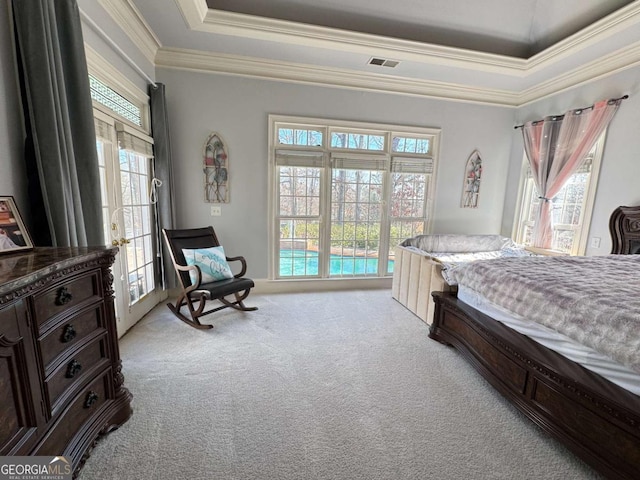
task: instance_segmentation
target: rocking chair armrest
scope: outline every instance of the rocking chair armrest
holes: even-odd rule
[[[234,275],[235,278],[239,278],[244,276],[246,274],[247,266],[245,258],[242,256],[238,256],[234,257],[226,257],[227,262],[234,261],[240,261],[242,266],[241,271],[237,274]]]
[[[184,272],[195,271],[196,273],[197,282],[189,286],[182,285],[185,292],[185,294],[197,289],[200,285],[202,276],[201,275],[201,271],[199,266],[195,265],[180,265],[176,263],[174,265],[178,272]],[[178,274],[181,284],[182,284],[182,277]]]

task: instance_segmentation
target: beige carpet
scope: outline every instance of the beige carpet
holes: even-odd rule
[[[429,339],[427,326],[391,298],[387,290],[253,296],[246,303],[260,307],[257,312],[243,313],[226,310],[208,317],[216,328],[200,332],[175,319],[164,305],[158,306],[120,341],[125,384],[134,395],[134,414],[126,424],[99,442],[81,473],[80,479],[221,479],[439,479],[594,479],[598,476],[504,401],[456,352]]]

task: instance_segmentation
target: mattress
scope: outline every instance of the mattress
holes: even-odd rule
[[[635,394],[640,396],[640,375],[630,368],[620,364],[589,347],[585,346],[550,328],[535,322],[526,319],[519,315],[493,303],[477,292],[467,286],[458,285],[458,299],[474,308],[559,354],[591,371],[600,375],[615,384]]]

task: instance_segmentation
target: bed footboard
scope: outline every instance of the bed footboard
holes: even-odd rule
[[[564,444],[593,468],[610,478],[621,479],[637,479],[640,471],[640,398],[496,321],[460,301],[451,293],[435,292],[433,296],[435,301],[435,317],[430,329],[430,338],[452,346],[504,396],[533,421]]]

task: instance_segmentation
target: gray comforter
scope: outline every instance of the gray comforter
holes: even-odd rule
[[[475,262],[461,267],[451,272],[458,284],[471,288],[493,303],[521,316],[549,327],[635,370],[640,373],[640,255],[609,255],[596,257],[540,257],[508,258]]]

